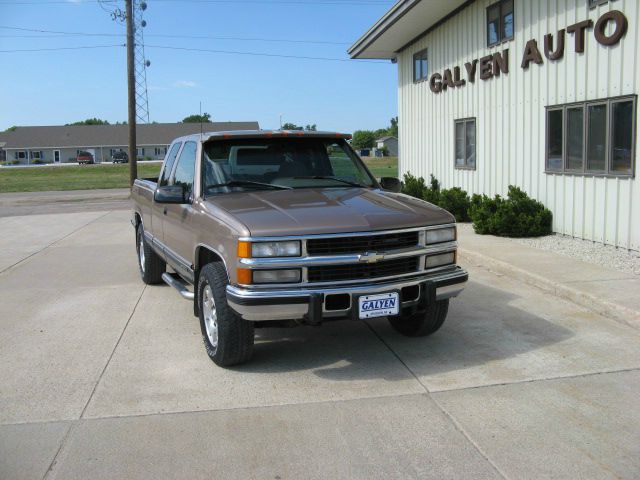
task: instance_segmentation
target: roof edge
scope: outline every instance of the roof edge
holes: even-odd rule
[[[352,59],[357,59],[362,52],[372,43],[396,23],[414,7],[422,1],[420,0],[398,0],[398,2],[386,13],[350,47],[347,51]],[[394,57],[389,56],[384,59],[389,59]]]

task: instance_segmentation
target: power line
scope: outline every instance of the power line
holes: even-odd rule
[[[264,38],[254,37],[216,36],[212,35],[184,35],[162,34],[145,34],[146,37],[196,39],[207,39],[222,40],[245,41],[277,42],[288,43],[311,44],[340,45],[350,45],[350,42],[339,42],[315,40],[291,39]],[[124,37],[126,34],[114,33],[73,32],[39,29],[34,29],[0,25],[0,29],[23,31],[41,33],[54,34],[58,36],[87,36],[110,37]],[[25,38],[47,38],[44,36],[36,36]]]
[[[71,50],[92,49],[107,48],[120,47],[124,47],[124,44],[117,44],[113,45],[99,45],[87,46],[65,47],[48,48],[28,49],[18,49],[4,50],[0,50],[0,53],[6,53],[29,52],[41,52],[50,51]]]
[[[274,54],[259,52],[235,51],[211,49],[203,49],[182,47],[155,45],[150,45],[146,44],[145,48],[153,48],[170,50],[188,51],[206,53],[215,53],[233,55],[256,56],[270,57],[292,59],[345,62],[356,63],[365,63],[386,64],[389,63],[385,61],[367,60],[362,60],[354,61],[350,59],[326,57],[304,56],[296,55]],[[42,52],[49,51],[70,50],[93,49],[105,48],[124,47],[126,44],[115,44],[111,45],[101,45],[68,47],[47,48],[27,49],[22,49],[0,50],[0,53],[33,52]]]
[[[146,44],[146,48],[156,48],[160,49],[199,52],[206,53],[216,53],[236,55],[258,56],[297,59],[327,61],[335,61],[356,63],[353,60],[342,58],[321,57],[293,55],[277,54],[273,54],[258,52],[251,52],[235,51],[211,49],[205,49],[182,47],[168,46],[152,45]],[[388,62],[384,61],[368,60],[359,60],[358,63],[368,63],[387,64]]]

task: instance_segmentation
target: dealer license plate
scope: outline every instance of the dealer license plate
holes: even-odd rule
[[[384,316],[395,315],[399,314],[399,296],[397,292],[395,293],[389,293],[373,295],[367,295],[359,297],[359,318],[364,319]]]

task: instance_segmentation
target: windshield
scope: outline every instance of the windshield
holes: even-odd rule
[[[205,195],[238,191],[262,189],[282,189],[324,187],[339,188],[364,187],[368,188],[376,186],[375,182],[359,159],[343,139],[303,138],[265,138],[263,139],[235,139],[209,142],[204,145],[203,166],[203,183]]]

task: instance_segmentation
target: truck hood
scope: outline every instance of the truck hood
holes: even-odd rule
[[[372,190],[360,188],[316,188],[312,189],[275,190],[252,192],[233,193],[206,198],[207,203],[225,211],[248,228],[252,236],[277,236],[318,234],[385,230],[451,223],[455,221],[452,215],[439,207],[406,195],[379,190]]]

